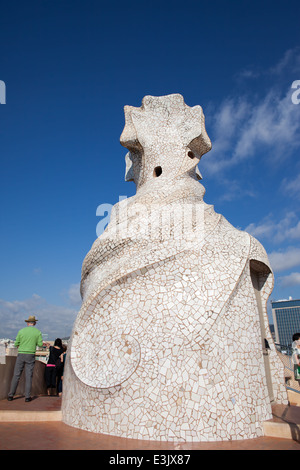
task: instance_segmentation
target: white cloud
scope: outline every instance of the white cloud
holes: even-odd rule
[[[71,285],[68,291],[69,300],[71,305],[74,306],[80,306],[82,301],[80,291],[80,283],[76,283]]]
[[[299,197],[300,197],[300,172],[294,179],[288,180],[286,177],[283,181],[281,187],[283,190],[285,194],[294,196]]]
[[[236,73],[236,78],[238,81],[246,79],[253,79],[258,78],[261,74],[261,72],[257,70],[255,71],[252,69],[248,68],[243,70],[237,74]]]
[[[206,117],[209,124],[211,137],[213,144],[211,152],[203,159],[201,167],[204,172],[223,175],[225,170],[247,159],[257,157],[258,152],[263,152],[263,158],[272,165],[289,157],[294,150],[300,148],[300,107],[293,104],[291,100],[292,91],[291,86],[292,82],[287,84],[286,76],[284,82],[278,75],[300,71],[300,47],[286,52],[284,56],[274,67],[262,72],[245,70],[240,73],[240,78],[256,78],[263,74],[269,83],[265,94],[260,96],[252,94],[226,99],[217,107],[211,110]],[[279,83],[284,83],[285,91]],[[277,84],[274,79],[279,80]]]
[[[278,243],[282,242],[286,240],[295,240],[300,238],[300,222],[295,212],[291,211],[285,215],[285,217],[277,222],[274,219],[272,214],[270,214],[264,218],[261,222],[257,223],[252,223],[248,225],[244,230],[251,234],[259,239],[264,238],[268,239],[272,239],[273,242]]]
[[[207,116],[207,121],[211,120],[212,135],[210,136],[212,140],[212,149],[206,158],[202,162],[202,168],[209,173],[213,174],[222,173],[233,164],[232,154],[234,147],[234,141],[236,140],[240,127],[249,114],[248,104],[245,98],[238,99],[227,99],[221,103],[219,109],[211,110],[212,117]]]
[[[278,77],[283,75],[285,78],[287,70],[293,73],[296,73],[300,71],[300,46],[287,50],[277,63],[273,67],[261,69],[255,65],[255,70],[250,67],[244,69],[235,75],[238,81],[260,78]]]
[[[253,190],[242,185],[241,182],[233,179],[228,179],[224,177],[221,182],[226,186],[226,192],[222,195],[219,198],[220,201],[224,201],[229,202],[233,200],[238,199],[244,196],[250,197],[252,198],[256,198],[256,194]]]
[[[278,75],[284,74],[287,69],[291,70],[294,74],[300,71],[300,49],[299,47],[295,47],[295,48],[287,50],[284,55],[275,66],[270,68],[270,69],[266,72],[271,74]]]
[[[273,235],[274,233],[274,229],[277,225],[271,220],[265,220],[260,223],[257,224],[253,223],[249,224],[245,229],[245,231],[258,238],[267,238]]]
[[[43,333],[48,334],[50,340],[59,337],[63,337],[71,333],[72,327],[77,315],[78,310],[74,308],[54,305],[50,304],[44,299],[38,295],[34,294],[30,299],[9,301],[0,298],[0,337],[6,337],[14,339],[19,329],[26,327],[25,320],[30,315],[35,315],[38,320],[37,326]]]
[[[280,158],[287,158],[293,150],[300,147],[300,108],[291,103],[290,88],[283,97],[275,90],[271,90],[262,100],[255,102],[247,97],[242,97],[236,100],[226,100],[214,114],[212,128],[212,135],[213,147],[208,157],[203,160],[202,168],[212,174],[222,172],[244,160],[252,157],[262,150],[271,163]]]
[[[261,102],[253,106],[249,105],[250,114],[247,122],[243,122],[243,128],[238,136],[238,140],[233,153],[233,161],[237,161],[251,156],[262,147],[266,147],[272,150],[272,160],[288,153],[293,149],[300,146],[300,140],[298,134],[300,130],[300,110],[291,102],[290,89],[282,99],[278,93],[272,90],[267,95]]]
[[[273,270],[278,272],[290,269],[300,265],[300,249],[298,248],[289,247],[285,252],[279,251],[275,251],[269,254],[269,259]]]
[[[279,281],[282,287],[290,287],[298,285],[300,285],[300,273],[296,272],[294,272],[286,276],[284,276],[279,278]]]
[[[42,269],[39,267],[35,268],[34,267],[33,273],[38,276],[42,274]]]

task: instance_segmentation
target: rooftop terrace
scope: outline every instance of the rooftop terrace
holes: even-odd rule
[[[24,397],[19,396],[10,402],[6,400],[0,400],[0,450],[109,450],[113,451],[120,450],[152,451],[173,450],[290,450],[300,450],[300,407],[293,405],[289,406],[273,405],[273,419],[266,424],[264,437],[248,440],[213,442],[163,442],[129,439],[115,437],[101,434],[97,434],[81,430],[68,426],[61,421],[61,397],[36,396],[30,403],[25,403]]]

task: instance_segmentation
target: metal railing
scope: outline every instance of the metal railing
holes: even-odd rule
[[[275,346],[277,350],[281,353],[291,357],[292,355],[292,345],[284,345],[279,343],[275,343]]]
[[[293,350],[291,344],[287,345],[280,344],[275,342],[275,346],[278,352],[282,354],[281,359],[284,364],[285,370],[290,373],[290,377],[286,377],[286,388],[300,394],[300,389],[299,384],[298,382],[294,380],[294,363],[292,359]]]

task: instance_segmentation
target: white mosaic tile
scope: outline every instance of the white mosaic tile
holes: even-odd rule
[[[273,276],[265,250],[252,236],[236,229],[202,200],[206,189],[200,184],[197,166],[203,154],[210,150],[210,142],[205,130],[203,113],[200,105],[189,109],[179,94],[162,97],[145,97],[141,108],[125,107],[125,126],[120,142],[130,151],[126,156],[126,180],[134,181],[137,187],[136,195],[115,205],[110,223],[103,234],[95,241],[83,264],[81,288],[83,303],[73,328],[65,374],[62,411],[64,423],[94,432],[139,439],[182,441],[214,441],[252,438],[262,436],[263,422],[271,417],[270,395],[279,403],[287,403],[283,366],[277,354],[268,325],[266,303],[273,287]],[[270,347],[267,358],[263,355],[262,336],[268,340]],[[260,294],[255,294],[251,273],[255,272]]]

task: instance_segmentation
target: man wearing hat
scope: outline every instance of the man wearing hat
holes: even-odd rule
[[[42,347],[43,345],[42,333],[35,327],[37,320],[34,316],[28,316],[30,317],[26,320],[27,326],[18,332],[15,342],[15,346],[18,347],[18,354],[15,366],[14,373],[8,398],[9,401],[13,400],[13,397],[16,391],[22,372],[25,366],[25,402],[31,402],[31,392],[33,372],[35,363],[35,354],[37,346]]]

